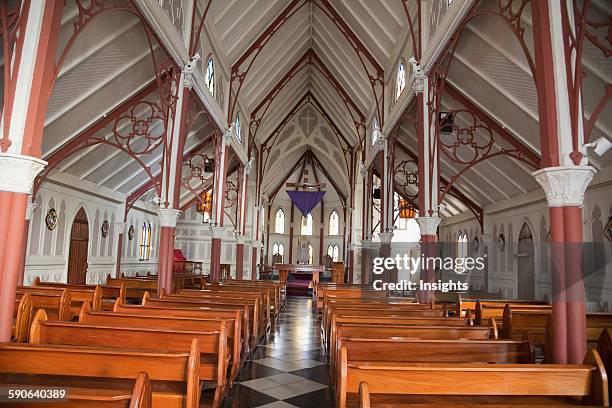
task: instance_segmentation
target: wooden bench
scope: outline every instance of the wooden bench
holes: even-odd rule
[[[590,312],[586,314],[587,334],[587,341],[591,343],[595,343],[599,340],[602,333],[607,329],[612,329],[612,313],[600,312]]]
[[[258,343],[260,338],[259,323],[259,317],[255,314],[254,305],[233,301],[207,301],[204,299],[191,299],[179,300],[157,299],[150,298],[146,292],[142,301],[142,306],[155,306],[167,308],[210,308],[214,309],[216,308],[228,310],[235,308],[241,309],[243,314],[243,325],[248,328],[250,334],[249,343],[250,349],[254,349]]]
[[[158,329],[148,329],[140,327],[103,326],[70,322],[48,321],[43,310],[37,313],[32,325],[30,336],[30,344],[86,346],[90,347],[131,349],[157,351],[189,352],[194,339],[197,340],[200,354],[199,361],[199,380],[213,381],[216,385],[213,408],[219,407],[226,388],[226,379],[228,358],[225,322],[221,320],[219,330],[206,332],[193,331],[186,327],[182,330]]]
[[[335,342],[330,349],[330,364],[335,364],[338,353],[339,353],[345,339],[355,338],[370,339],[392,338],[396,337],[429,340],[487,340],[492,337],[491,328],[480,326],[459,326],[455,327],[445,326],[416,326],[394,325],[341,324],[337,324],[337,335]]]
[[[112,326],[123,327],[136,327],[148,329],[175,330],[185,330],[201,332],[220,331],[225,330],[228,341],[228,354],[232,357],[231,361],[232,365],[229,377],[229,384],[233,383],[239,372],[241,361],[241,351],[242,344],[240,324],[240,319],[232,318],[222,318],[218,317],[205,319],[203,318],[193,318],[163,315],[163,316],[130,314],[115,312],[97,312],[89,310],[88,304],[85,304],[79,316],[79,323],[90,325]]]
[[[114,308],[114,312],[124,314],[144,316],[165,316],[180,317],[202,319],[234,319],[235,323],[235,330],[242,333],[240,337],[241,349],[245,355],[249,353],[249,340],[250,336],[248,320],[248,315],[245,319],[242,308],[212,308],[208,307],[188,308],[172,308],[156,306],[123,305],[117,301]]]
[[[83,303],[88,301],[95,310],[101,310],[102,292],[101,287],[97,285],[94,287],[63,287],[41,286],[19,286],[17,289],[17,293],[26,292],[40,294],[56,294],[61,295],[64,290],[69,290],[71,295],[71,302],[70,307],[71,317],[77,315]]]
[[[59,294],[55,294],[43,293],[43,294],[19,291],[16,296],[16,306],[14,312],[14,322],[13,337],[15,341],[20,343],[28,341],[31,324],[35,314],[40,309],[44,309],[49,317],[57,320],[68,321],[71,317],[70,307],[71,303],[71,290],[64,290]]]
[[[100,289],[100,309],[96,309],[96,305],[90,302],[92,307],[97,310],[112,310],[114,303],[117,298],[121,298],[122,302],[125,302],[125,298],[126,292],[125,285],[116,286],[100,285],[93,286],[91,285],[81,285],[52,282],[42,282],[38,276],[33,283],[33,286],[42,287],[47,287],[69,289],[86,289],[93,290],[98,286]]]
[[[156,408],[198,408],[201,389],[199,379],[200,353],[198,341],[194,338],[188,352],[152,351],[133,350],[116,348],[102,348],[79,346],[0,343],[0,381],[3,385],[8,384],[47,386],[87,389],[78,391],[108,397],[129,395],[134,381],[141,372],[146,372],[151,380],[152,392],[152,406]]]
[[[501,326],[503,318],[504,310],[507,304],[515,311],[523,310],[546,311],[552,310],[552,306],[548,302],[530,301],[526,301],[490,300],[486,300],[482,301],[480,299],[476,301],[474,313],[475,324],[488,324],[488,320],[491,318],[495,318]]]
[[[70,387],[60,402],[52,401],[35,402],[31,400],[27,402],[27,408],[136,408],[151,408],[152,404],[151,383],[147,372],[141,372],[137,377],[131,392],[122,392],[122,390],[104,389],[96,389],[77,387]],[[21,390],[31,390],[35,392],[41,390],[52,390],[52,388],[14,384],[2,384],[5,386],[15,388]],[[24,407],[25,402],[4,402],[2,406],[11,407]]]
[[[612,395],[612,381],[610,381],[610,376],[612,376],[612,329],[608,328],[603,330],[599,337],[597,350],[601,357],[606,371],[608,374],[609,379],[608,383],[609,395]]]
[[[366,361],[350,361],[347,357],[347,349],[343,347],[340,353],[340,372],[337,396],[337,407],[358,406],[365,408],[383,406],[445,406],[462,407],[485,406],[514,406],[532,407],[539,404],[560,405],[575,405],[579,397],[584,404],[596,406],[609,406],[607,377],[600,357],[594,349],[587,355],[584,365],[528,364],[414,363]],[[360,391],[359,402],[350,398]]]

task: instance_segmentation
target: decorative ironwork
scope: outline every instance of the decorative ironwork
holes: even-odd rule
[[[394,169],[395,183],[395,188],[402,196],[407,197],[411,200],[416,200],[418,196],[419,177],[418,170],[418,163],[412,159],[401,160]]]
[[[132,106],[114,122],[112,129],[114,140],[114,144],[121,147],[127,152],[137,155],[151,154],[163,141],[165,133],[165,117],[158,104],[145,101],[140,101]]]
[[[439,141],[441,147],[441,151],[453,162],[467,165],[481,159],[490,153],[494,143],[493,133],[490,128],[483,123],[472,113],[466,110],[457,110],[449,112],[445,119],[441,119],[439,125],[440,129],[446,126],[452,128],[452,132],[447,134],[440,132]],[[466,122],[466,126],[460,126],[458,122]]]

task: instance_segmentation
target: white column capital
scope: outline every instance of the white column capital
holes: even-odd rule
[[[380,233],[378,234],[381,244],[390,244],[394,235],[394,233],[392,232],[383,232],[385,233]]]
[[[48,162],[34,157],[16,154],[6,153],[0,153],[0,191],[28,194],[32,193],[33,184],[36,177],[46,166]]]
[[[433,216],[433,217],[420,216],[415,219],[420,228],[420,235],[436,235],[438,227],[441,221],[440,217]]]
[[[549,207],[583,206],[585,192],[597,170],[590,166],[558,166],[545,168],[532,173],[533,176],[543,189],[545,193]]]
[[[224,140],[225,145],[231,145],[233,138],[234,140],[235,134],[234,124],[232,123],[224,134],[223,138]]]
[[[252,240],[251,245],[252,248],[254,248],[258,249],[262,247],[262,245],[260,241],[258,240]]]
[[[425,86],[425,82],[427,77],[416,60],[412,57],[409,61],[412,67],[411,84],[413,91],[415,95],[423,92]]]
[[[28,205],[26,210],[25,219],[26,221],[30,221],[32,218],[34,212],[35,212],[39,205],[31,202],[28,202]]]
[[[246,237],[242,235],[237,235],[236,238],[236,244],[244,245],[245,243]]]
[[[160,220],[160,227],[168,227],[175,228],[177,223],[178,219],[182,213],[182,210],[173,209],[161,208],[156,210],[157,213]]]
[[[361,248],[364,249],[371,249],[372,247],[372,241],[369,239],[365,239],[361,240]]]

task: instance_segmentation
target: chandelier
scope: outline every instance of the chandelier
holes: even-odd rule
[[[197,202],[196,208],[198,213],[202,214],[202,215],[206,214],[210,214],[210,213],[212,209],[212,194],[209,190],[208,192],[204,192],[202,193],[200,198]]]
[[[399,207],[400,213],[399,215],[401,219],[412,219],[416,217],[416,211],[412,205],[406,200],[400,197],[399,202]]]

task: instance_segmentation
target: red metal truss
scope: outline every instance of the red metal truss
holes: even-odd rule
[[[484,219],[483,215],[484,213],[482,207],[473,201],[462,192],[456,187],[447,179],[441,176],[440,177],[441,190],[448,189],[448,194],[454,196],[473,212],[480,224],[482,230]],[[418,156],[414,153],[406,146],[398,140],[396,140],[396,145],[407,155],[414,161],[418,164]]]
[[[310,150],[306,150],[300,157],[272,191],[269,195],[269,202],[271,203],[274,199],[274,198],[288,179],[297,169],[301,165],[305,166],[305,160],[309,154]]]
[[[378,122],[382,128],[384,124],[384,70],[367,48],[331,4],[328,0],[318,0],[314,2],[330,19],[337,27],[349,42],[351,46],[357,54],[369,79],[375,99]]]
[[[270,25],[232,66],[230,82],[230,93],[228,115],[228,122],[232,122],[235,112],[236,104],[244,81],[250,69],[261,51],[279,29],[299,10],[312,0],[292,0],[290,4],[280,13]]]
[[[322,164],[316,155],[312,154],[311,153],[312,159],[316,165],[322,171],[325,176],[330,182],[341,199],[344,205],[345,202],[346,204],[346,194],[344,194],[337,184],[335,180],[335,178],[331,177],[329,173],[325,167]]]
[[[159,195],[161,184],[161,178],[162,172],[160,171],[157,175],[150,179],[136,190],[128,195],[126,199],[126,205],[124,215],[126,219],[129,211],[140,197],[155,187]],[[183,155],[183,163],[189,160],[205,146],[211,142],[212,136],[209,135],[195,146],[188,152]]]
[[[583,66],[584,43],[587,39],[594,47],[600,50],[603,57],[609,59],[612,55],[612,19],[609,15],[604,19],[596,20],[590,15],[591,7],[591,0],[585,0],[580,3],[576,0],[571,1],[572,18],[570,18],[568,7],[561,7],[565,54],[567,67],[574,67],[566,70],[570,112],[572,127],[573,151],[570,155],[576,165],[583,158],[580,149],[581,142],[578,138],[580,125],[584,125],[584,142],[589,141],[595,124],[599,116],[612,97],[612,83],[607,83],[604,87],[603,94],[593,110],[588,121],[584,123],[581,95],[583,81],[586,76]]]
[[[310,91],[307,91],[303,97],[296,103],[292,109],[279,124],[275,129],[261,145],[261,158],[262,168],[265,168],[269,154],[277,139],[283,129],[290,120],[305,106],[310,105],[320,113],[328,124],[335,135],[343,153],[347,170],[350,171],[350,166],[348,157],[354,152],[352,147],[340,131],[335,123],[322,106]]]
[[[475,103],[473,102],[459,90],[449,83],[447,83],[445,89],[446,93],[466,108],[477,116],[485,123],[496,133],[502,137],[502,139],[509,143],[537,168],[540,166],[541,157],[522,142],[515,137],[487,114]]]
[[[411,0],[402,0],[402,4],[408,21],[414,57],[419,63],[422,56],[422,43],[421,39],[422,33],[421,8],[421,2],[419,1],[416,2],[417,6],[417,10],[416,15],[411,15],[408,3]]]
[[[316,69],[329,81],[343,101],[354,123],[357,134],[357,138],[360,144],[365,133],[365,117],[353,100],[321,60],[313,49],[308,49],[305,53],[289,70],[274,87],[255,108],[252,113],[249,128],[251,142],[255,140],[257,132],[264,117],[267,111],[276,97],[289,81],[305,68],[311,65]],[[342,136],[347,145],[346,138],[338,131],[336,132]],[[337,130],[335,123],[333,127]]]
[[[53,153],[45,159],[48,163],[44,170],[35,179],[33,191],[33,196],[35,197],[41,184],[51,171],[65,159],[76,152],[86,147],[91,146],[91,138],[95,136],[98,132],[110,125],[132,108],[138,104],[151,94],[158,89],[158,84],[157,79],[154,79],[133,95],[127,99],[107,114],[101,116],[98,120],[61,148]],[[138,162],[145,167],[144,163]]]
[[[201,200],[200,196],[196,195],[193,196],[188,202],[183,205],[179,206],[181,211],[185,211],[191,207],[196,204]],[[200,194],[205,193],[211,190],[212,188],[212,177],[208,179],[207,179],[205,184],[200,187],[203,187],[201,191],[200,190]]]
[[[196,29],[196,18],[199,1],[194,1],[191,26],[192,29],[191,34],[189,49],[189,56],[193,56],[198,48],[200,43],[201,37],[201,33],[205,24],[205,20],[213,0],[208,0],[206,7],[203,12],[199,22]]]
[[[255,141],[258,129],[268,109],[276,97],[292,78],[309,65],[310,61],[309,52],[306,52],[289,70],[270,91],[254,109],[251,114],[251,117],[249,125],[249,137],[252,142]]]

